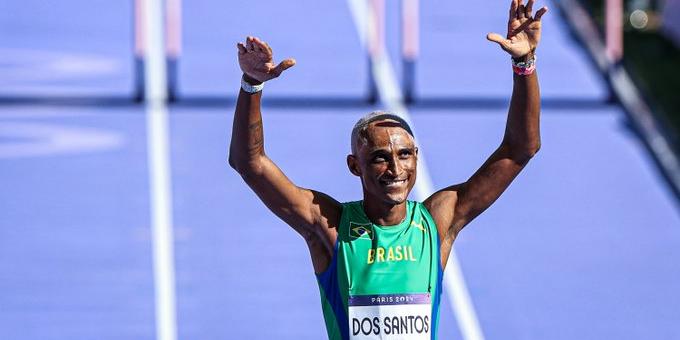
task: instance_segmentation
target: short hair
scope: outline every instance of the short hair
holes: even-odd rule
[[[415,137],[410,126],[407,121],[395,113],[387,111],[373,111],[360,118],[353,127],[351,135],[351,149],[353,154],[356,154],[357,148],[357,143],[360,139],[364,142],[366,142],[365,134],[369,125],[374,122],[384,120],[391,120],[396,121],[411,137]]]

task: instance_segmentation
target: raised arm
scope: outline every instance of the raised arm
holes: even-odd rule
[[[440,190],[427,199],[425,203],[437,222],[442,242],[442,249],[447,257],[452,243],[459,231],[472,220],[486,209],[497,199],[540,148],[539,122],[540,106],[540,97],[538,81],[536,72],[526,75],[518,75],[524,71],[531,71],[531,67],[525,68],[525,64],[513,74],[513,89],[504,137],[500,145],[485,162],[466,182]],[[488,34],[487,39],[499,44],[501,48],[510,54],[514,63],[535,61],[534,53],[540,39],[541,27],[540,17],[547,12],[547,7],[543,7],[532,17],[532,9],[535,0],[530,0],[526,6],[519,0],[512,0],[508,24],[508,32],[506,38],[494,33]]]
[[[334,244],[337,233],[335,228],[340,219],[341,205],[327,195],[294,185],[265,153],[262,117],[260,109],[262,91],[257,87],[267,81],[276,77],[296,63],[293,59],[286,59],[277,65],[273,63],[272,49],[264,42],[255,37],[247,37],[246,44],[238,43],[238,57],[245,84],[239,92],[233,124],[229,156],[229,163],[242,177],[249,186],[270,210],[299,233],[306,241],[309,247],[315,271],[320,272],[326,269],[331,258]],[[247,92],[248,85],[256,87]]]

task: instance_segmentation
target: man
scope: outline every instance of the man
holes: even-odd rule
[[[442,275],[454,240],[463,227],[492,204],[509,185],[540,147],[539,126],[540,100],[534,53],[540,39],[541,28],[540,17],[548,11],[545,6],[532,15],[533,0],[524,5],[522,0],[512,0],[507,38],[493,33],[486,36],[511,55],[514,85],[504,138],[498,148],[468,181],[439,190],[421,203],[406,200],[415,183],[418,152],[410,126],[398,116],[383,112],[374,112],[359,120],[352,131],[351,140],[352,153],[346,157],[350,172],[362,180],[363,201],[340,203],[323,193],[299,187],[292,183],[265,153],[260,105],[263,82],[277,77],[296,63],[292,58],[274,65],[271,48],[258,38],[248,37],[245,44],[238,43],[238,57],[243,76],[234,118],[230,149],[229,162],[269,209],[300,234],[306,240],[319,285],[329,339],[395,338],[419,339],[436,338]]]

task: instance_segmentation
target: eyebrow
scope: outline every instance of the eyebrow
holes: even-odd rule
[[[386,148],[377,148],[375,149],[369,150],[368,154],[371,156],[373,156],[379,154],[390,153],[388,149]]]
[[[373,155],[381,153],[390,153],[388,149],[386,148],[375,148],[368,151],[369,155],[373,156]],[[415,152],[415,146],[405,146],[401,147],[397,147],[397,151],[402,151],[406,150],[410,151]]]

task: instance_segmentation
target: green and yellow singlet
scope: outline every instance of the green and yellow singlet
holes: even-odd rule
[[[343,210],[333,257],[326,271],[317,275],[325,321],[329,339],[436,339],[442,275],[438,233],[434,220],[421,202],[408,201],[406,217],[399,225],[383,226],[372,224],[364,212],[362,201],[343,203]]]

